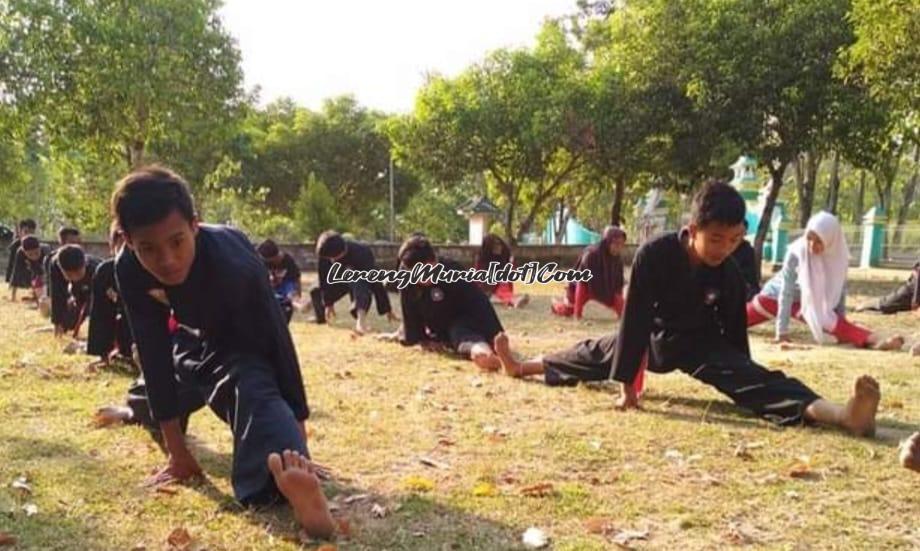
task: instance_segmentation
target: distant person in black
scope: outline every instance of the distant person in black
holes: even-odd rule
[[[302,296],[301,271],[293,257],[289,254],[280,250],[277,244],[272,239],[266,239],[256,248],[265,264],[269,274],[271,285],[289,323],[295,308],[300,309]]]
[[[127,240],[115,263],[116,279],[138,351],[153,419],[158,423],[169,458],[168,464],[149,481],[155,485],[190,478],[202,471],[186,445],[181,422],[190,412],[183,409],[180,389],[196,391],[218,417],[231,427],[234,443],[231,479],[235,497],[245,505],[266,504],[286,497],[303,529],[312,537],[330,537],[335,527],[315,471],[317,467],[307,459],[305,420],[309,414],[300,368],[289,330],[271,288],[265,265],[246,236],[232,228],[199,224],[188,186],[179,176],[165,168],[149,167],[134,171],[117,184],[112,200],[112,211]],[[167,326],[171,310],[180,330],[172,337]]]
[[[52,279],[51,300],[51,320],[55,330],[55,336],[61,336],[69,332],[76,338],[83,322],[89,314],[91,306],[93,277],[100,260],[86,254],[79,245],[69,244],[61,247],[54,253],[48,268],[61,275]]]
[[[53,289],[61,286],[63,277],[58,268],[53,265],[53,261],[56,251],[64,245],[73,244],[79,245],[81,242],[81,236],[78,229],[71,227],[61,227],[58,232],[58,245],[45,257],[44,266],[44,285],[45,295],[40,299],[39,306],[40,310],[44,316],[51,316],[50,307],[52,299],[50,295]]]
[[[880,392],[878,383],[868,376],[858,377],[852,396],[846,405],[837,405],[821,398],[801,382],[778,371],[769,370],[751,360],[747,336],[745,283],[734,262],[726,262],[744,236],[745,202],[734,188],[721,182],[712,182],[705,185],[694,197],[689,225],[680,232],[663,235],[645,244],[636,254],[624,313],[618,334],[577,344],[573,349],[544,358],[542,363],[529,366],[569,377],[589,377],[595,381],[606,374],[623,384],[619,409],[639,408],[639,399],[633,384],[647,355],[649,369],[657,373],[678,369],[703,383],[714,387],[742,407],[778,425],[797,425],[814,422],[841,427],[857,435],[873,435]]]
[[[920,261],[914,265],[914,266],[906,282],[890,293],[879,299],[873,301],[856,309],[858,311],[865,311],[878,312],[884,314],[894,314],[898,312],[917,310],[920,308]]]
[[[333,265],[337,263],[346,268],[357,270],[371,270],[376,268],[376,260],[372,250],[367,246],[344,237],[337,232],[330,230],[322,233],[317,239],[316,248],[319,277],[318,283],[309,290],[317,323],[325,323],[327,319],[335,317],[334,304],[346,295],[351,296],[351,305],[350,312],[356,321],[355,331],[359,334],[369,333],[366,316],[370,309],[372,300],[376,301],[378,314],[387,316],[388,321],[400,321],[393,313],[388,294],[382,283],[369,283],[365,281],[329,283],[328,278]]]
[[[98,364],[105,366],[113,359],[119,357],[123,360],[131,361],[132,356],[132,347],[133,341],[121,298],[115,280],[115,257],[124,245],[124,237],[117,225],[113,224],[109,233],[109,249],[112,257],[101,262],[96,268],[92,284],[92,295],[87,346],[87,354],[98,357]]]
[[[38,303],[45,293],[45,278],[44,273],[45,260],[51,252],[46,245],[42,245],[38,238],[33,235],[26,235],[22,239],[14,260],[13,279],[19,278],[28,282],[28,287],[32,288],[32,295],[29,299]],[[22,287],[18,284],[11,284],[11,301],[16,301],[17,290]]]
[[[22,219],[17,225],[16,230],[17,234],[15,238],[8,247],[8,262],[6,268],[5,281],[10,287],[13,299],[15,300],[15,289],[27,289],[32,288],[32,282],[31,273],[25,263],[17,263],[17,257],[21,247],[22,240],[28,236],[34,235],[37,229],[37,223],[32,219]]]
[[[410,285],[399,292],[403,321],[399,336],[401,343],[406,346],[419,345],[425,350],[432,351],[450,350],[465,358],[471,359],[480,369],[497,372],[501,367],[501,363],[493,348],[495,339],[504,332],[493,305],[485,294],[475,283],[459,280],[455,282],[442,282],[426,279],[415,285]],[[443,266],[443,269],[460,270],[461,266],[453,260],[437,256],[430,242],[423,236],[413,236],[403,243],[398,254],[401,269],[411,271],[417,265]]]

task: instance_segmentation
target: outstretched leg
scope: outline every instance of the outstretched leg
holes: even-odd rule
[[[823,424],[841,427],[856,436],[873,436],[875,432],[875,418],[881,397],[879,383],[870,376],[860,376],[855,382],[853,394],[845,405],[835,404],[823,399],[819,399],[811,403],[805,410],[805,418]]]
[[[542,358],[538,358],[524,361],[520,361],[515,358],[510,348],[510,342],[506,333],[502,332],[497,335],[494,340],[494,348],[504,370],[507,375],[513,377],[524,377],[534,375],[542,375],[545,370]]]
[[[282,454],[272,453],[267,458],[268,466],[277,487],[291,506],[295,517],[310,537],[321,539],[329,539],[335,534],[335,523],[332,517],[313,464],[297,451],[284,450]]]

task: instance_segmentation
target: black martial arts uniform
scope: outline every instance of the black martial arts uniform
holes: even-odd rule
[[[86,269],[84,277],[79,282],[68,282],[64,276],[56,256],[50,262],[45,264],[50,271],[48,293],[51,300],[51,320],[53,325],[62,327],[66,331],[73,331],[90,313],[92,299],[93,279],[96,269],[100,262],[96,257],[86,256]]]
[[[369,283],[365,281],[360,281],[352,283],[328,283],[328,275],[333,262],[324,258],[318,258],[319,283],[310,289],[310,296],[313,305],[317,323],[325,323],[325,307],[333,305],[345,295],[350,295],[351,299],[350,313],[355,318],[359,310],[367,312],[370,308],[372,299],[376,301],[378,314],[385,315],[391,311],[391,306],[387,292],[382,283]],[[346,268],[357,270],[371,270],[376,268],[376,261],[372,250],[365,245],[346,239],[346,253],[342,258],[336,261]]]
[[[143,410],[139,402],[148,401],[150,424],[177,419],[183,423],[191,412],[205,402],[232,430],[235,439],[231,480],[236,498],[245,505],[273,502],[280,496],[267,466],[268,454],[289,449],[308,454],[299,423],[308,417],[309,412],[298,360],[287,325],[270,285],[268,273],[260,256],[243,233],[223,226],[201,225],[196,240],[196,254],[188,276],[180,286],[164,286],[142,267],[132,250],[124,248],[115,261],[116,279],[139,354],[146,387],[128,400],[136,415]],[[171,308],[180,330],[172,336],[167,326]]]
[[[749,301],[758,294],[761,288],[760,280],[761,272],[755,261],[755,252],[753,247],[748,241],[743,239],[731,256],[731,260],[735,262],[745,282],[745,286],[746,300]]]
[[[21,241],[18,239],[9,246],[10,255],[7,267],[6,280],[12,287],[23,289],[28,289],[33,287],[33,280],[37,277],[42,277],[44,273],[43,264],[49,253],[48,246],[41,245],[42,254],[37,261],[32,261],[27,258],[22,250],[20,245]]]
[[[97,265],[92,281],[92,296],[88,334],[87,353],[102,358],[107,358],[115,347],[119,354],[125,358],[132,358],[132,352],[131,347],[133,342],[121,299],[115,282],[115,259],[107,259]]]
[[[909,311],[920,308],[920,261],[914,267],[907,281],[892,292],[864,308],[858,310],[862,310],[879,312],[883,314],[892,314],[903,311]]]
[[[473,344],[484,343],[491,347],[496,335],[504,330],[488,297],[475,283],[462,281],[451,283],[436,283],[430,286],[411,285],[399,292],[403,318],[403,345],[413,345],[428,340],[440,342],[448,345],[461,356],[469,359]],[[438,258],[445,269],[460,270],[460,265],[452,260]]]
[[[633,264],[631,281],[618,336],[580,343],[570,351],[545,358],[548,383],[551,377],[601,379],[606,374],[623,383],[632,383],[647,352],[649,371],[663,373],[678,369],[702,382],[714,387],[741,406],[778,425],[795,425],[804,423],[804,410],[820,397],[799,381],[780,372],[769,370],[752,361],[747,338],[745,283],[734,262],[727,261],[717,267],[692,266],[684,241],[686,232],[666,234],[650,241],[639,250]]]

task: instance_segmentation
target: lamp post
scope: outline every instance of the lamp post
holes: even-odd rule
[[[388,175],[389,185],[389,242],[395,242],[395,213],[394,190],[394,182],[395,176],[393,154],[389,154],[388,169],[384,172],[379,172],[377,176],[377,180],[382,179],[386,175]]]

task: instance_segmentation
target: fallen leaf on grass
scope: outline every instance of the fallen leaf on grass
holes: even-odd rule
[[[447,438],[442,438],[438,440],[438,445],[445,446],[454,446],[455,444],[456,443],[452,440]]]
[[[387,516],[388,512],[387,508],[379,504],[374,503],[371,508],[371,513],[372,517],[376,518],[381,519]]]
[[[175,495],[179,493],[178,489],[174,487],[160,485],[155,487],[155,493],[169,495]]]
[[[24,476],[20,476],[11,483],[11,488],[18,491],[23,494],[32,494],[32,489],[28,482],[27,478]]]
[[[521,494],[528,497],[547,497],[555,492],[553,484],[547,482],[545,483],[541,483],[525,487],[521,489]]]
[[[746,444],[742,443],[735,448],[733,453],[734,457],[739,458],[746,461],[750,461],[754,459],[754,456],[750,453],[749,449]]]
[[[750,534],[748,533],[746,529],[736,522],[730,522],[728,528],[723,534],[723,538],[729,542],[738,545],[749,545],[756,542],[755,538]]]
[[[549,538],[541,529],[534,527],[530,527],[522,534],[522,541],[525,546],[529,548],[536,549],[547,547],[549,544]]]
[[[167,542],[170,547],[184,551],[188,549],[192,542],[192,538],[188,531],[184,528],[176,528],[168,535]]]
[[[480,481],[473,487],[472,494],[476,497],[493,497],[499,495],[499,492],[497,488],[493,483],[486,481]]]
[[[17,538],[10,534],[5,532],[0,532],[0,546],[9,546],[16,545],[17,541]]]
[[[606,536],[614,532],[615,528],[613,519],[602,517],[592,517],[584,520],[584,527],[590,534],[602,535]]]
[[[368,499],[370,497],[369,494],[355,494],[348,497],[344,499],[344,503],[349,504],[359,501],[363,501]]]
[[[28,518],[38,513],[38,507],[34,504],[30,503],[23,506],[22,508]]]
[[[621,546],[627,547],[633,540],[648,540],[649,534],[649,530],[634,531],[636,530],[624,530],[617,533],[612,539],[613,542]]]
[[[433,458],[423,456],[419,458],[419,462],[424,465],[430,467],[438,469],[445,470],[450,469],[450,465],[433,459]]]
[[[337,546],[336,546],[332,544],[323,544],[316,549],[316,551],[337,551]]]
[[[809,457],[803,456],[789,469],[788,476],[792,478],[806,480],[815,480],[821,478],[821,474],[813,469],[813,466]]]

